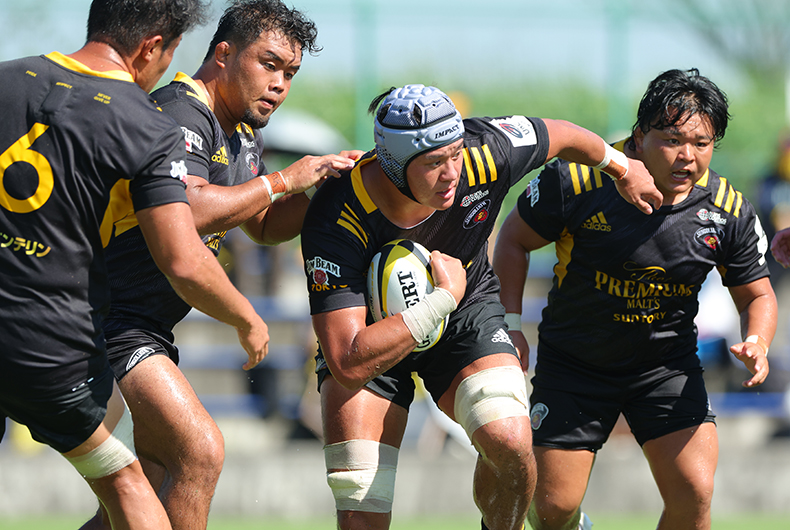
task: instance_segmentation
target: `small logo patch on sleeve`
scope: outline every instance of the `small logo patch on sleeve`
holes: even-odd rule
[[[533,124],[524,116],[515,115],[505,118],[492,120],[491,123],[502,131],[510,141],[514,147],[522,147],[536,145],[537,139]]]

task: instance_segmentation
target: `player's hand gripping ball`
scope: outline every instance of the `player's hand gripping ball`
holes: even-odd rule
[[[430,255],[427,249],[420,244],[406,239],[398,239],[385,244],[373,258],[369,267],[367,278],[368,306],[375,322],[392,315],[399,313],[423,300],[435,288],[431,272]],[[449,319],[445,318],[413,351],[418,352],[427,350],[436,344],[441,337]]]

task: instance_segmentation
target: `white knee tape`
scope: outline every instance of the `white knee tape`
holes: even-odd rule
[[[93,479],[100,478],[110,475],[131,464],[136,460],[133,438],[133,423],[129,409],[124,405],[124,412],[112,433],[103,443],[84,455],[66,459],[86,478]]]
[[[520,416],[529,416],[529,409],[525,376],[520,367],[510,366],[485,369],[464,379],[456,390],[454,412],[456,420],[464,429],[471,440],[473,434],[479,427],[496,420]]]
[[[351,440],[325,446],[324,450],[327,473],[327,481],[333,493],[337,510],[388,513],[392,510],[398,454],[398,448],[368,440]]]

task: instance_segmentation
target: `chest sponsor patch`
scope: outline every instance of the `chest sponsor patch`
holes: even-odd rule
[[[476,204],[474,206],[466,216],[463,225],[465,229],[470,229],[483,222],[489,217],[489,211],[491,200],[487,199]]]
[[[703,208],[699,210],[696,214],[701,220],[706,221],[710,220],[716,224],[721,225],[726,225],[727,219],[717,212],[708,210]]]
[[[524,116],[515,115],[505,118],[492,120],[491,123],[505,134],[514,147],[522,147],[536,145],[537,139],[533,124]]]
[[[482,190],[466,196],[461,200],[461,206],[465,208],[469,206],[473,203],[489,195],[489,190]]]

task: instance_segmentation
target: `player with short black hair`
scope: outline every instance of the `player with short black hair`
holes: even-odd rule
[[[165,50],[191,28],[205,23],[206,13],[206,5],[203,1],[189,0],[150,0],[146,2],[140,2],[136,0],[107,0],[100,2],[91,2],[87,24],[87,41],[109,44],[116,50],[125,55],[132,55],[141,40],[152,35],[161,35]]]
[[[474,479],[474,497],[483,515],[483,528],[521,530],[535,483],[525,380],[504,321],[504,310],[498,300],[499,285],[487,257],[487,242],[507,191],[526,174],[557,155],[605,168],[627,195],[645,210],[653,209],[644,198],[660,206],[660,198],[642,164],[612,154],[601,137],[567,122],[517,116],[463,119],[451,100],[436,87],[408,85],[390,90],[373,101],[375,149],[364,156],[346,178],[330,180],[319,189],[308,210],[301,236],[313,323],[319,342],[317,373],[322,402],[327,479],[335,498],[339,528],[389,528],[398,454],[415,388],[412,372],[418,373],[439,408],[463,426],[480,455]],[[421,301],[402,312],[374,323],[366,304],[366,273],[372,258],[383,245],[395,239],[412,239],[432,251],[431,267],[436,288]],[[435,347],[421,352],[411,352],[448,315],[447,329]]]
[[[56,449],[80,472],[105,507],[114,528],[170,529],[168,517],[136,458],[130,414],[117,387],[107,357],[101,323],[110,303],[104,247],[112,236],[114,223],[129,212],[136,218],[156,261],[185,300],[208,314],[236,327],[251,364],[261,361],[268,349],[268,331],[250,304],[234,287],[198,237],[185,195],[186,166],[183,134],[173,121],[158,110],[144,88],[152,87],[169,65],[182,32],[193,26],[201,13],[200,2],[182,2],[183,10],[167,17],[168,3],[152,0],[125,2],[147,13],[156,12],[168,22],[154,31],[139,34],[135,43],[117,44],[114,35],[124,33],[113,26],[103,28],[99,41],[90,36],[86,45],[68,56],[57,52],[0,63],[0,107],[4,122],[0,132],[0,266],[5,276],[0,288],[0,326],[5,340],[0,359],[0,437],[7,417],[27,426],[35,439]],[[93,0],[92,12],[116,12],[118,2]],[[123,20],[134,28],[136,9],[130,10]]]
[[[766,265],[767,240],[751,203],[726,180],[709,168],[716,142],[723,138],[729,117],[727,98],[714,83],[694,69],[665,71],[652,81],[642,99],[631,136],[614,147],[646,165],[664,198],[664,205],[650,216],[639,215],[619,197],[612,182],[591,166],[559,160],[547,166],[529,185],[500,230],[494,252],[494,268],[502,284],[501,299],[514,324],[509,330],[527,371],[529,348],[521,331],[520,312],[530,252],[554,242],[558,261],[540,326],[531,405],[532,428],[538,472],[537,489],[528,519],[534,530],[590,529],[590,519],[579,510],[597,451],[603,446],[622,412],[647,459],[665,504],[658,529],[710,528],[711,499],[718,451],[715,416],[708,403],[697,346],[696,318],[699,292],[709,272],[716,267],[741,316],[743,340],[729,350],[754,374],[743,385],[750,388],[762,384],[770,371],[766,355],[776,328],[777,308]]]
[[[301,67],[303,50],[316,51],[316,29],[314,23],[277,0],[236,0],[224,11],[205,62],[192,77],[179,71],[173,81],[152,94],[159,108],[180,126],[187,149],[185,165],[187,193],[193,218],[207,248],[218,256],[227,231],[239,225],[255,242],[272,245],[298,236],[309,199],[304,192],[325,178],[337,176],[337,170],[354,166],[347,154],[304,157],[281,171],[268,172],[262,160],[264,145],[260,129],[287,97],[293,79]],[[196,530],[207,526],[211,501],[224,461],[224,437],[177,366],[179,355],[172,329],[192,308],[176,294],[152,258],[133,216],[128,216],[116,225],[115,236],[106,250],[112,297],[109,313],[103,324],[110,360],[135,422],[135,440],[148,475],[162,499],[174,529]],[[103,519],[98,512],[85,528],[99,528]]]

